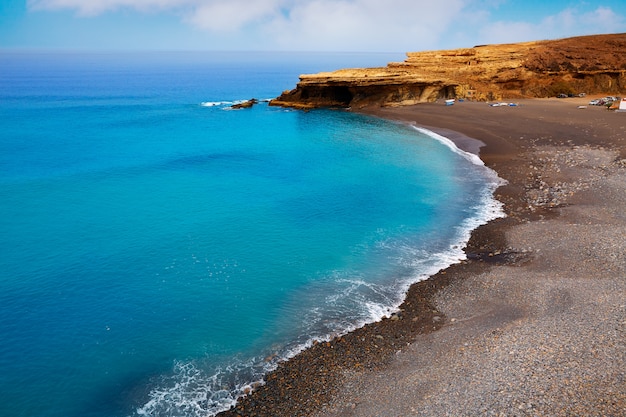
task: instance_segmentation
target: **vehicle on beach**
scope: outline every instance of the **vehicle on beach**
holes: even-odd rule
[[[589,105],[598,105],[596,106],[610,105],[615,102],[619,101],[619,97],[610,96],[606,96],[606,97],[590,100]]]

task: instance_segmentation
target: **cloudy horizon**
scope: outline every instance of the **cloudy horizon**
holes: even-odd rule
[[[169,0],[7,0],[0,8],[0,48],[8,49],[22,48],[144,50],[244,50],[392,52],[469,47],[479,44],[516,42],[605,33],[626,32],[626,4],[610,3],[601,6],[585,1],[528,1],[523,3],[504,0],[450,0],[443,2],[417,0],[390,0],[383,2],[376,0]]]

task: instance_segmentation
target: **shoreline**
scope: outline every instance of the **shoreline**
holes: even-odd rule
[[[626,185],[626,130],[626,116],[593,107],[578,110],[579,99],[523,99],[518,107],[489,107],[485,103],[463,102],[448,107],[436,102],[406,107],[364,109],[361,113],[423,127],[452,140],[460,149],[479,154],[484,163],[508,183],[494,192],[508,215],[475,229],[465,250],[469,258],[411,286],[399,313],[328,342],[316,344],[284,363],[266,377],[266,383],[220,416],[336,416],[423,415],[476,415],[488,410],[509,415],[569,415],[618,415],[626,410],[626,363],[623,334],[626,310],[611,295],[624,297],[626,242],[618,237],[626,235],[626,218],[605,213],[619,214]],[[497,352],[529,346],[528,351],[539,342],[558,350],[560,337],[567,340],[583,358],[576,362],[586,377],[576,385],[576,371],[554,363],[562,355],[536,354],[523,360],[536,367],[516,368],[506,360],[521,359],[514,355],[499,357]],[[584,325],[569,316],[587,309],[584,299],[611,298],[611,302],[594,305],[594,313],[608,309],[614,313],[604,328],[580,335]],[[587,347],[595,344],[589,338],[609,341],[611,362],[593,363],[593,369],[586,369]],[[570,388],[566,401],[546,383],[533,378],[543,372]],[[565,250],[598,239],[602,241],[586,245],[587,257]],[[563,329],[538,331],[558,315]],[[609,244],[602,237],[611,231],[624,232]],[[592,250],[601,244],[607,249],[599,255]],[[609,277],[599,265],[611,265]],[[480,373],[491,368],[491,381]],[[541,286],[551,288],[547,297]],[[544,332],[558,337],[545,339]],[[617,335],[607,329],[617,327]],[[545,242],[547,234],[555,238]]]

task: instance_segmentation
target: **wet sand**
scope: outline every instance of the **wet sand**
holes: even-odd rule
[[[509,183],[496,191],[496,197],[505,204],[507,215],[475,230],[466,250],[469,259],[412,286],[398,314],[326,343],[318,344],[285,363],[267,377],[267,382],[222,416],[473,416],[477,415],[534,416],[626,416],[626,115],[594,106],[578,109],[591,98],[579,99],[539,99],[518,101],[519,106],[491,107],[484,103],[463,102],[450,106],[434,103],[399,108],[365,109],[364,113],[425,127],[452,139],[459,147],[475,153]]]

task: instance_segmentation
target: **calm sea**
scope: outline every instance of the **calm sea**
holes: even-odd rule
[[[296,84],[299,74],[357,66],[381,66],[404,57],[390,54],[184,53],[4,53],[0,53],[0,376],[0,415],[41,417],[210,416],[230,406],[247,385],[257,381],[281,359],[290,357],[317,339],[324,339],[381,318],[399,306],[407,286],[464,257],[461,249],[473,228],[501,213],[491,194],[498,179],[479,162],[442,139],[406,126],[341,111],[293,111],[260,104],[248,110],[228,110],[229,105],[239,100],[272,98]]]

